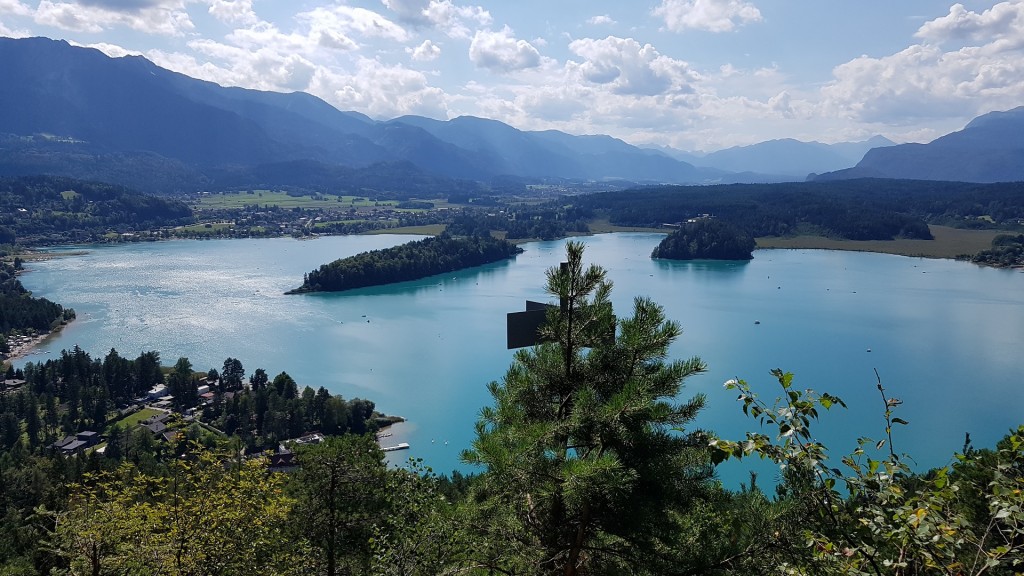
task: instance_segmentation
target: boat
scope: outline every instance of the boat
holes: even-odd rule
[[[404,442],[398,444],[394,446],[386,447],[382,448],[382,451],[386,452],[402,450],[410,448],[410,444]]]

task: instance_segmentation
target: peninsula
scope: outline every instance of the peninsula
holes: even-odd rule
[[[302,286],[286,293],[293,294],[327,291],[340,291],[420,279],[430,276],[482,265],[513,257],[524,250],[510,242],[488,236],[476,236],[454,237],[445,232],[438,236],[411,242],[383,250],[376,250],[333,261],[305,274]]]

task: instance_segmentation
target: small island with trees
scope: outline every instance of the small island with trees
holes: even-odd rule
[[[750,235],[729,224],[711,217],[704,217],[681,224],[680,228],[663,239],[652,253],[651,258],[658,258],[680,260],[706,259],[725,260],[749,260],[753,258],[752,253],[756,243]]]
[[[521,248],[510,242],[487,235],[458,237],[444,233],[440,235],[386,249],[376,250],[333,261],[305,274],[302,286],[286,293],[293,294],[327,291],[340,291],[421,279],[430,276],[491,263],[510,258],[522,252]]]

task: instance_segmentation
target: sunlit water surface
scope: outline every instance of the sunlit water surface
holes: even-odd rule
[[[76,344],[95,356],[113,349],[133,358],[143,351],[158,349],[166,365],[185,355],[197,369],[220,368],[226,356],[238,357],[248,373],[261,366],[272,376],[285,370],[302,385],[323,386],[337,395],[371,398],[382,412],[408,417],[409,423],[394,427],[389,442],[409,442],[412,450],[390,453],[393,461],[420,456],[438,472],[461,468],[458,453],[470,444],[479,409],[491,401],[484,385],[503,376],[513,357],[505,347],[505,313],[522,310],[526,299],[544,300],[544,272],[564,257],[563,241],[530,243],[515,260],[397,285],[341,293],[284,296],[285,291],[300,285],[303,273],[334,259],[413,240],[413,236],[344,236],[312,240],[274,239],[163,242],[89,247],[86,255],[34,262],[22,279],[28,290],[77,310],[78,320],[23,361],[43,361]],[[946,464],[969,432],[976,445],[989,446],[1024,418],[1024,273],[982,268],[967,263],[852,252],[789,250],[757,251],[749,263],[653,261],[648,257],[660,234],[610,234],[585,238],[587,260],[605,266],[614,285],[613,298],[618,315],[627,314],[636,295],[653,297],[685,331],[672,350],[673,357],[701,356],[710,370],[687,381],[682,395],[705,394],[708,402],[696,424],[730,438],[757,427],[742,416],[733,393],[721,387],[727,378],[745,378],[770,399],[778,394],[769,370],[776,367],[796,373],[796,385],[841,395],[850,409],[826,414],[816,426],[823,441],[843,454],[853,449],[857,436],[883,437],[883,408],[874,383],[877,369],[889,394],[903,400],[897,415],[911,423],[895,431],[896,450],[911,453],[920,467]],[[722,469],[723,480],[734,486],[745,477],[746,464]]]

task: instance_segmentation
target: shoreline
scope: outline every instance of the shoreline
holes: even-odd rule
[[[37,353],[34,349],[42,344],[47,340],[59,334],[69,323],[75,321],[73,319],[45,333],[34,336],[18,336],[19,341],[15,344],[8,342],[11,350],[0,362],[1,363],[11,363]]]
[[[905,239],[885,240],[859,240],[837,239],[814,235],[803,235],[784,237],[755,237],[756,249],[816,249],[866,252],[926,258],[957,259],[961,256],[972,256],[983,250],[991,248],[991,241],[995,236],[1013,232],[1006,230],[980,230],[962,229],[929,224],[934,240]],[[610,233],[625,233],[634,232],[668,234],[670,230],[659,228],[629,227],[612,225],[605,220],[599,220],[591,223],[591,231],[587,233],[571,233],[563,238],[583,237]],[[85,255],[89,253],[88,244],[78,245],[70,244],[67,250],[48,252],[41,251],[42,247],[28,247],[24,253],[17,255],[27,262]],[[370,230],[351,235],[405,234],[427,236],[437,236],[436,232],[423,226]],[[158,242],[178,240],[205,240],[199,237],[191,238],[174,237],[153,240]],[[525,238],[512,241],[515,245],[541,240],[537,238]],[[322,236],[335,236],[335,234],[316,234],[299,240],[307,240]],[[279,235],[264,238],[286,238],[291,236]],[[249,239],[253,237],[230,238],[224,240]],[[350,234],[336,234],[343,237]]]
[[[903,239],[889,240],[841,240],[809,235],[790,237],[756,237],[757,249],[815,249],[868,252],[913,257],[957,260],[961,256],[972,256],[983,250],[990,249],[992,240],[997,235],[1009,233],[1003,230],[969,230],[933,225],[929,225],[934,240]]]

